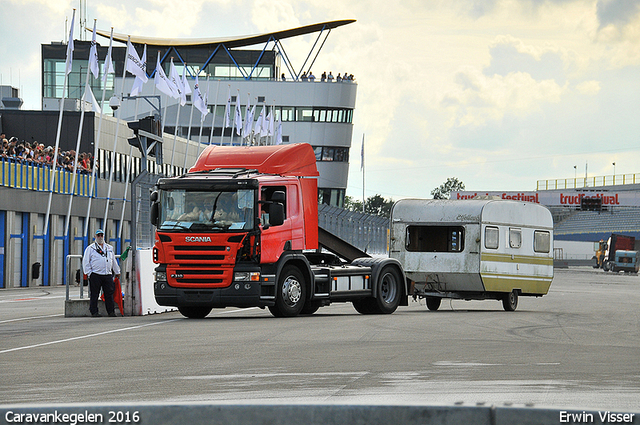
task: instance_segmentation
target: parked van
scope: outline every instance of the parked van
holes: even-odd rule
[[[469,300],[495,299],[501,300],[506,311],[514,311],[517,307],[519,296],[542,296],[547,294],[553,278],[553,220],[548,208],[534,203],[503,200],[442,200],[404,199],[395,203],[391,212],[390,237],[390,256],[399,260],[411,284],[411,293],[416,297],[426,299],[428,310],[437,310],[443,297]]]

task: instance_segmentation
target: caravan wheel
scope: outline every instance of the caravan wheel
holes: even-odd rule
[[[437,311],[441,304],[441,298],[437,297],[426,297],[426,305],[429,311]]]
[[[505,295],[502,300],[504,310],[507,311],[515,311],[517,307],[518,303],[518,294],[516,290],[513,290],[513,291]]]

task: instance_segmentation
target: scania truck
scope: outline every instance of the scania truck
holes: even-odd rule
[[[156,301],[162,306],[175,306],[187,318],[205,318],[213,308],[238,307],[267,307],[275,317],[287,317],[313,313],[321,307],[336,302],[352,302],[358,312],[364,314],[391,314],[401,305],[408,305],[408,286],[401,264],[394,258],[372,258],[318,227],[317,166],[313,149],[308,143],[270,146],[210,146],[205,149],[189,172],[181,176],[160,179],[151,197],[151,220],[156,228],[153,259],[156,264],[154,290]]]

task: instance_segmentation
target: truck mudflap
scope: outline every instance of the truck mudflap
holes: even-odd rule
[[[398,272],[401,277],[402,284],[401,287],[402,292],[400,295],[400,306],[408,306],[408,295],[410,295],[408,288],[409,283],[406,277],[401,264],[397,259],[391,258],[376,258],[370,257],[368,258],[357,258],[350,264],[357,266],[370,267],[372,274],[372,282],[378,282],[380,278],[380,273],[387,267],[393,267]],[[373,297],[378,298],[378,287],[376,284],[373,288]]]

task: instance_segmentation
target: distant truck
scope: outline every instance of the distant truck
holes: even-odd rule
[[[607,241],[601,240],[598,244],[598,248],[593,258],[595,262],[593,268],[600,268],[606,271],[634,273],[638,273],[639,267],[640,266],[638,252],[635,248],[635,238],[631,236],[613,233]]]
[[[443,298],[471,300],[493,299],[502,301],[505,311],[515,311],[519,296],[532,296],[539,297],[547,294],[553,278],[553,221],[549,210],[535,203],[501,200],[442,200],[404,199],[395,203],[391,210],[390,239],[390,256],[397,259],[403,266],[406,276],[411,282],[411,293],[416,297],[425,298],[428,310],[437,310]]]

